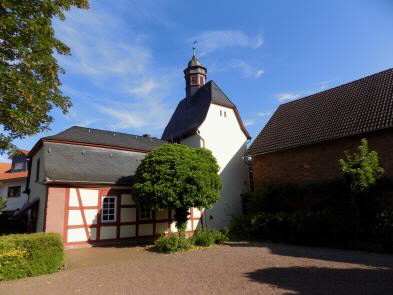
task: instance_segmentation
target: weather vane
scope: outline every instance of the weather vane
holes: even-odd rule
[[[194,40],[193,43],[193,56],[195,56],[195,49],[196,49],[195,45],[197,42],[197,40]]]

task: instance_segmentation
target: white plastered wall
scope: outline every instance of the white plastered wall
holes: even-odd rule
[[[4,198],[7,202],[7,207],[3,210],[12,210],[21,209],[23,205],[24,205],[28,198],[27,194],[23,193],[25,189],[26,183],[26,178],[24,179],[14,180],[10,180],[6,181],[6,180],[0,182],[0,196]],[[14,187],[16,186],[20,186],[21,188],[21,193],[20,197],[16,197],[8,198],[8,188],[10,187]]]
[[[42,184],[46,177],[44,168],[45,166],[45,143],[42,148],[36,152],[32,159],[32,163],[31,170],[29,187],[30,189],[30,202],[38,198],[39,198],[39,208],[37,224],[37,231],[40,232],[44,231],[45,212],[46,198],[47,196],[46,185]],[[39,178],[36,183],[36,174],[37,168],[36,170],[38,159],[40,159],[40,167]]]
[[[206,210],[203,222],[210,228],[222,229],[228,226],[233,216],[241,212],[241,194],[247,191],[248,187],[248,173],[247,166],[244,164],[243,157],[247,147],[247,139],[239,124],[235,113],[232,109],[213,104],[211,104],[205,120],[200,127],[197,134],[183,140],[182,143],[193,147],[205,147],[210,150],[216,158],[220,167],[220,176],[224,187],[221,192],[221,199],[211,208]]]

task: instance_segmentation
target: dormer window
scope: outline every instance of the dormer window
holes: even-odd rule
[[[11,173],[13,173],[25,171],[27,170],[27,165],[26,156],[22,154],[18,155],[14,155],[12,158]]]

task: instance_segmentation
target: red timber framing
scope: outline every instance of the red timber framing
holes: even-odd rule
[[[151,239],[161,234],[157,230],[157,224],[167,223],[167,232],[171,234],[171,225],[173,222],[172,210],[167,210],[168,212],[167,218],[158,220],[156,212],[153,212],[151,220],[140,220],[139,215],[139,210],[136,205],[127,205],[121,204],[121,194],[131,194],[131,190],[129,189],[107,188],[73,187],[66,189],[64,217],[64,230],[63,235],[65,245],[86,244],[92,244],[101,242],[121,240],[136,240]],[[102,197],[105,196],[116,197],[116,222],[102,222],[101,213],[102,215]],[[97,206],[84,206],[82,202],[83,200],[80,190],[93,190],[98,191],[98,199]],[[68,242],[68,229],[78,229],[83,228],[88,240],[86,241],[76,241]],[[122,208],[135,208],[135,221],[129,222],[121,222],[121,216]],[[69,225],[69,213],[73,210],[79,210],[82,218],[83,224],[77,225]],[[112,239],[103,239],[101,236],[101,229],[104,227],[113,227],[116,226],[116,238]],[[122,225],[135,225],[135,236],[122,238],[120,235]],[[90,209],[97,209],[96,223],[88,224],[86,217],[85,211]],[[141,235],[139,226],[144,224],[152,224],[153,230],[153,235]],[[75,189],[76,191],[78,206],[69,206],[71,189]],[[190,219],[193,230],[198,222],[202,223],[202,212],[200,218],[194,218],[193,210],[191,210]],[[95,229],[95,239],[91,237],[90,229]]]

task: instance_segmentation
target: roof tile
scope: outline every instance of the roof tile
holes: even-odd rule
[[[259,154],[268,153],[291,148],[353,135],[393,127],[393,68],[322,92],[280,105],[269,121],[248,149],[246,155],[251,156]]]

